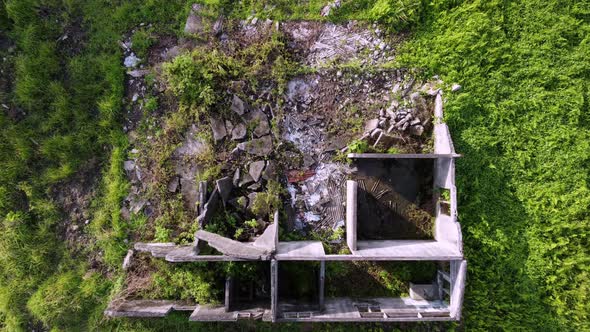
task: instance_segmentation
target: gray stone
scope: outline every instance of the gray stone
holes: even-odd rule
[[[131,264],[131,261],[134,251],[130,249],[131,250],[128,250],[126,257],[125,257],[122,265],[122,269],[127,271]]]
[[[262,174],[262,178],[268,181],[271,180],[276,180],[277,176],[277,171],[276,167],[275,162],[271,161],[267,161],[267,165]]]
[[[226,137],[227,133],[224,121],[219,119],[213,118],[210,119],[210,120],[213,133],[213,137],[216,142],[220,141],[221,140]]]
[[[460,90],[461,90],[462,86],[461,88],[461,85],[457,84],[453,84],[451,90],[452,92],[456,92]]]
[[[250,126],[255,126],[253,131],[254,137],[259,137],[270,134],[270,127],[267,115],[259,109],[255,109],[244,115],[243,117],[246,122]]]
[[[175,193],[177,190],[179,183],[179,178],[178,176],[174,176],[170,181],[168,184],[167,188],[169,192]]]
[[[420,136],[422,135],[424,131],[424,127],[421,125],[416,125],[411,127],[410,128],[410,134],[416,136]]]
[[[262,187],[263,186],[259,183],[255,183],[247,187],[248,190],[255,191],[259,191]]]
[[[125,171],[130,172],[132,172],[135,168],[135,161],[131,160],[126,160],[128,161],[124,161],[124,167]]]
[[[139,70],[133,70],[126,73],[132,77],[137,78],[138,78],[142,77],[150,73],[150,70],[141,70],[137,69]]]
[[[204,32],[203,20],[200,15],[201,9],[202,11],[202,6],[198,4],[193,4],[185,25],[184,32],[187,34],[196,34]]]
[[[223,20],[224,20],[223,16],[220,16],[215,22],[213,25],[212,30],[214,35],[217,36],[221,35],[223,31]]]
[[[232,101],[231,110],[241,116],[242,115],[246,112],[248,107],[246,103],[241,99],[238,96],[234,95]]]
[[[203,207],[201,213],[197,218],[197,221],[201,229],[206,226],[213,216],[219,204],[220,195],[218,190],[219,189],[215,188],[212,193],[207,202]]]
[[[227,134],[230,135],[228,134],[232,133],[233,129],[233,125],[231,121],[227,120],[225,122],[225,126]]]
[[[222,200],[224,204],[226,203],[233,189],[233,185],[232,180],[230,177],[225,177],[216,181],[217,190],[218,190]]]
[[[240,177],[240,170],[238,167],[235,172],[233,177],[232,182],[234,186],[238,186],[239,185]]]
[[[251,141],[240,143],[237,146],[239,150],[245,151],[250,154],[260,156],[268,156],[273,150],[272,138],[268,135],[260,138],[251,140]]]
[[[173,155],[178,158],[182,158],[186,156],[198,156],[206,152],[209,147],[207,143],[197,136],[197,128],[193,125],[190,130],[187,132],[186,137],[181,146],[174,151]]]
[[[248,199],[246,196],[242,196],[238,198],[235,198],[229,201],[229,204],[233,206],[237,209],[240,210],[245,210],[248,206]]]
[[[255,182],[258,182],[261,176],[265,166],[265,161],[261,160],[262,161],[257,161],[250,163],[249,169],[249,173],[252,178]]]
[[[378,128],[379,123],[379,119],[375,118],[377,119],[372,119],[368,121],[367,122],[365,126],[365,132],[368,133],[372,132],[373,130]]]
[[[132,54],[128,56],[124,59],[124,63],[125,67],[130,68],[136,67],[139,63],[142,60],[140,59],[132,53]]]
[[[244,172],[239,183],[239,187],[245,187],[255,182],[248,172]]]
[[[257,195],[259,195],[255,192],[253,192],[248,194],[248,209],[251,210],[252,210],[253,204],[255,200]]]
[[[199,202],[199,196],[197,184],[193,178],[186,178],[182,177],[184,178],[180,178],[181,193],[184,200],[190,209],[198,213],[198,209],[197,202]]]
[[[232,140],[241,140],[245,138],[247,134],[247,130],[246,126],[242,123],[239,123],[235,125],[231,133],[232,135]]]

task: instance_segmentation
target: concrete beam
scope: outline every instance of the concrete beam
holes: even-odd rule
[[[270,270],[271,276],[271,321],[275,323],[277,319],[278,299],[278,261],[274,259],[271,262],[271,272]]]
[[[355,181],[349,180],[347,182],[346,212],[346,232],[347,244],[351,252],[355,252],[357,248],[357,197],[358,185]]]
[[[458,158],[462,156],[462,155],[454,153],[440,154],[442,153],[422,154],[399,154],[377,153],[350,153],[346,156],[351,159],[427,159],[450,158]]]
[[[324,307],[325,297],[325,261],[321,260],[323,261],[320,261],[319,282],[319,305],[320,311],[322,311]]]
[[[276,211],[274,215],[274,222],[267,227],[262,235],[255,240],[253,244],[256,247],[268,250],[271,254],[272,253],[276,252],[278,245],[278,211]]]
[[[233,281],[232,277],[228,276],[225,281],[225,292],[224,301],[225,311],[228,312],[230,311],[231,301],[232,291],[233,285]]]

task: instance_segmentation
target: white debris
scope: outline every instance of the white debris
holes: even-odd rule
[[[124,63],[125,67],[130,68],[136,67],[139,63],[141,61],[133,52],[132,54],[128,56],[124,59]]]

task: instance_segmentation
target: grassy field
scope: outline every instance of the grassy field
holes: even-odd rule
[[[393,32],[409,32],[397,60],[401,66],[423,69],[423,76],[439,75],[445,82],[462,84],[460,92],[446,94],[445,114],[458,152],[464,155],[457,163],[460,219],[468,268],[468,279],[463,318],[459,325],[314,325],[318,330],[426,330],[590,331],[590,179],[590,1],[520,1],[394,0],[346,0],[329,20],[340,21],[352,19],[379,21]],[[162,331],[167,330],[271,330],[268,325],[189,324],[184,316],[176,315],[164,320],[104,320],[102,313],[111,296],[121,287],[122,275],[119,265],[127,247],[124,242],[130,226],[122,222],[118,212],[127,187],[122,165],[127,156],[127,139],[121,128],[125,74],[122,66],[121,35],[141,23],[152,23],[158,32],[181,33],[191,2],[178,0],[119,1],[115,0],[0,0],[0,45],[11,39],[13,48],[1,47],[0,102],[20,111],[18,117],[0,111],[0,330],[15,331],[46,327],[58,330]],[[101,188],[92,202],[91,246],[75,251],[63,243],[60,222],[65,216],[50,199],[51,188],[62,185],[97,163]],[[254,9],[260,18],[286,19],[323,19],[318,14],[325,1],[253,0],[208,0],[210,7],[230,17],[248,17]],[[100,269],[92,266],[96,252],[100,252]],[[277,329],[300,330],[300,325],[282,325]]]

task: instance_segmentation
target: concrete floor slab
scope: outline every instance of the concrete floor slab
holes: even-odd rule
[[[322,243],[319,241],[294,241],[290,242],[279,242],[278,249],[275,258],[278,260],[321,260],[325,255],[324,249]]]

